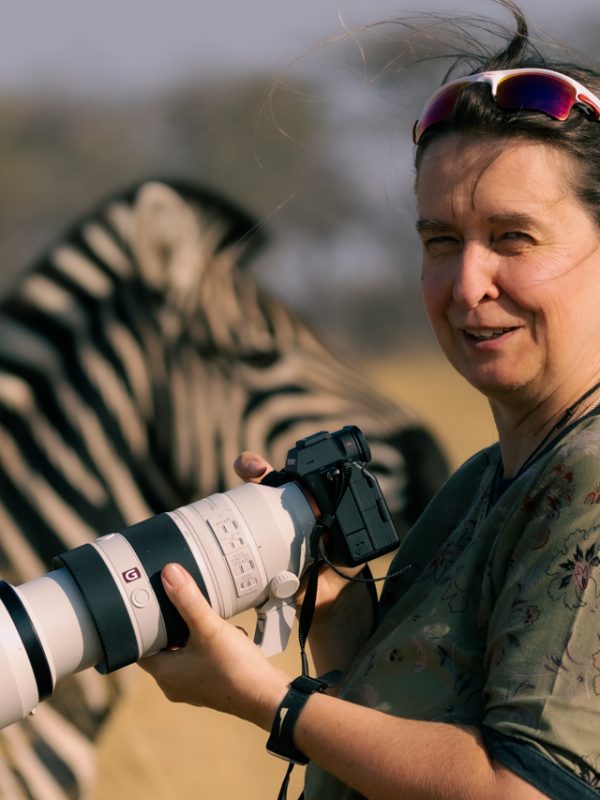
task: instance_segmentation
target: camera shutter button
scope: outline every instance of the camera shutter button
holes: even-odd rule
[[[294,573],[287,571],[282,571],[275,575],[270,582],[270,591],[272,596],[277,599],[285,599],[293,596],[299,588],[300,583],[299,579]]]

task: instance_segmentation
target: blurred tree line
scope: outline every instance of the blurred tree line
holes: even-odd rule
[[[419,299],[419,250],[413,224],[410,129],[421,105],[450,63],[445,55],[466,47],[458,28],[451,36],[439,36],[439,20],[434,15],[426,26],[420,16],[349,41],[333,55],[324,47],[321,59],[310,59],[313,69],[288,75],[207,73],[164,91],[136,96],[84,96],[50,91],[0,97],[0,291],[79,216],[107,196],[149,177],[184,178],[217,189],[252,212],[271,239],[255,266],[261,281],[312,320],[329,337],[365,354],[415,347],[431,339]],[[483,38],[491,34],[483,26],[473,30]]]
[[[316,323],[325,334],[364,351],[396,348],[402,339],[420,337],[425,326],[419,311],[415,240],[403,195],[411,196],[410,182],[406,184],[407,164],[400,164],[399,151],[377,151],[384,129],[390,136],[397,121],[387,96],[369,84],[370,80],[352,49],[341,70],[347,80],[331,79],[324,70],[315,76],[288,79],[264,74],[205,74],[160,92],[136,96],[84,96],[50,91],[0,96],[0,290],[6,291],[13,277],[33,260],[74,221],[107,196],[149,177],[184,178],[220,191],[253,213],[270,239],[255,267],[262,282]],[[377,163],[382,154],[398,163]],[[408,123],[401,136],[408,137]]]

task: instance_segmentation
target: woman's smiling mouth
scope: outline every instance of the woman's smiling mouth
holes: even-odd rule
[[[504,328],[467,328],[463,329],[464,334],[471,340],[480,341],[487,341],[499,338],[517,329],[514,327],[508,327]]]

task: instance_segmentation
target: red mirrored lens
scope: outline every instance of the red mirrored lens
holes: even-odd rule
[[[446,120],[451,114],[459,94],[464,87],[469,82],[465,81],[460,83],[455,83],[442,88],[430,101],[424,109],[421,117],[415,125],[413,133],[413,139],[416,144],[424,132],[432,125]]]
[[[566,120],[576,100],[576,91],[571,85],[557,77],[540,74],[512,75],[500,81],[496,94],[496,101],[501,108],[508,110],[531,110],[543,112],[559,120]]]

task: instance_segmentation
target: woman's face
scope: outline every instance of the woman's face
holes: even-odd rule
[[[576,198],[571,188],[577,177],[577,167],[568,155],[548,145],[529,141],[502,141],[492,145],[450,134],[430,144],[421,162],[417,182],[418,230],[423,244],[422,287],[426,308],[437,338],[450,362],[470,382],[492,400],[531,409],[546,401],[569,404],[599,376],[600,366],[600,232],[587,208]]]

